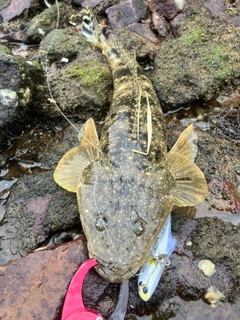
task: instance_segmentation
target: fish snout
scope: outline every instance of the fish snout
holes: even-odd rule
[[[108,281],[112,283],[121,283],[129,279],[137,273],[140,267],[138,263],[135,267],[131,266],[133,265],[121,266],[117,263],[101,263],[98,258],[99,265],[95,267],[96,270],[101,277]]]

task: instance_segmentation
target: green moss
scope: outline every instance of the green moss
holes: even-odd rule
[[[4,53],[7,54],[12,55],[12,51],[7,47],[5,45],[1,45],[0,43],[0,53]]]
[[[234,71],[231,59],[228,53],[229,53],[229,49],[227,45],[228,44],[224,44],[218,43],[211,46],[210,46],[208,51],[201,59],[203,65],[213,78],[214,77],[217,81],[221,82],[232,77],[234,75]]]
[[[80,39],[79,35],[73,35],[69,29],[55,29],[48,33],[41,43],[40,48],[40,50],[44,52],[48,52],[48,58],[55,60],[64,57],[72,59],[77,56],[82,49],[82,47],[86,47],[85,42],[80,43],[79,39]],[[87,46],[89,49],[89,45],[87,42]]]
[[[39,35],[39,31],[37,30],[40,28],[44,28],[44,32],[48,32],[52,29],[56,29],[56,23],[58,16],[58,7],[60,11],[61,7],[62,9],[63,3],[59,3],[57,9],[57,5],[53,5],[49,8],[43,11],[41,14],[37,15],[30,21],[28,31],[27,29],[27,34],[28,36]]]
[[[100,66],[99,62],[95,59],[94,60],[88,61],[81,65],[77,65],[71,68],[64,71],[64,75],[68,77],[75,77],[79,78],[80,84],[87,87],[98,86],[103,81],[108,79],[109,77],[109,73],[105,68]]]
[[[171,105],[177,108],[195,100],[204,97],[210,98],[213,93],[221,86],[230,81],[234,80],[234,76],[238,69],[237,61],[239,60],[239,37],[236,36],[237,30],[233,29],[229,33],[218,20],[215,21],[209,20],[204,10],[201,15],[194,15],[187,19],[182,21],[180,25],[180,35],[179,37],[164,44],[158,50],[155,60],[155,71],[152,76],[152,80],[155,87],[164,106]]]
[[[182,45],[185,46],[191,46],[194,44],[199,44],[205,41],[207,41],[206,40],[205,36],[207,31],[205,28],[196,26],[198,27],[193,28],[190,32],[189,32],[183,35],[182,34],[181,41]]]

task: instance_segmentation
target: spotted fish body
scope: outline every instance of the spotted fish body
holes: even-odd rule
[[[80,140],[80,146],[71,150],[61,159],[54,173],[54,177],[58,184],[66,189],[77,193],[80,216],[84,232],[88,241],[89,256],[99,260],[100,266],[97,270],[102,277],[112,282],[121,282],[136,274],[139,268],[144,262],[150,249],[163,226],[174,204],[181,205],[192,205],[202,201],[206,193],[206,183],[202,173],[189,159],[195,151],[196,136],[191,126],[171,154],[167,152],[165,124],[160,104],[151,83],[133,57],[117,44],[108,42],[100,30],[96,19],[90,8],[82,9],[83,26],[82,33],[92,45],[100,48],[108,60],[112,71],[114,87],[112,103],[106,119],[100,140],[98,140],[93,120],[89,119],[82,129]],[[194,176],[189,178],[189,174]],[[182,157],[179,152],[183,153]]]

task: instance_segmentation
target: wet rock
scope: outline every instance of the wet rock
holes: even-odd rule
[[[125,48],[131,52],[136,54],[136,57],[138,61],[145,61],[143,60],[147,58],[145,57],[152,57],[155,53],[158,48],[153,42],[150,43],[146,38],[141,35],[135,34],[137,33],[130,31],[128,27],[127,29],[124,29],[119,32],[117,39],[123,44],[124,48]]]
[[[240,27],[240,16],[236,16],[230,19],[230,23],[236,26]]]
[[[72,277],[80,264],[88,258],[85,238],[82,235],[80,238],[70,243],[60,245],[50,250],[46,250],[35,252],[14,262],[0,268],[0,283],[1,287],[0,298],[0,318],[8,320],[13,319],[49,319],[56,320],[61,318],[62,307],[67,290]],[[110,285],[98,276],[94,270],[91,270],[84,283],[84,300],[87,307],[97,309],[106,317],[111,313],[112,309],[116,303],[118,291],[118,285]],[[109,303],[103,305],[101,295],[104,294]]]
[[[57,187],[53,179],[51,172],[46,172],[38,175],[38,181],[35,183],[35,176],[31,176],[24,179],[19,180],[16,186],[9,197],[6,207],[6,212],[1,224],[0,232],[1,236],[1,253],[0,263],[1,265],[25,255],[35,249],[47,240],[50,234],[54,234],[60,230],[64,230],[80,228],[80,224],[76,198],[76,194],[69,194]]]
[[[199,269],[198,265],[201,259],[196,251],[192,249],[194,242],[189,247],[190,240],[194,240],[199,228],[199,224],[204,225],[204,221],[199,222],[199,219],[184,220],[174,237],[177,237],[177,246],[170,258],[170,266],[166,267],[162,277],[152,298],[146,303],[141,302],[136,295],[134,280],[130,281],[130,296],[129,305],[133,309],[129,308],[129,312],[142,316],[151,313],[150,319],[159,319],[166,318],[181,319],[183,313],[187,319],[199,319],[199,313],[195,313],[195,306],[203,309],[211,320],[215,314],[219,314],[219,311],[207,304],[207,300],[201,301],[211,285],[216,287],[225,297],[222,302],[224,307],[220,309],[222,314],[221,319],[226,319],[226,316],[232,316],[235,320],[240,311],[238,303],[240,295],[238,285],[238,278],[235,278],[235,269],[226,265],[221,258],[216,256],[216,273],[210,278],[205,277]],[[215,224],[215,219],[204,220],[213,231],[213,238],[210,232],[202,233],[203,238],[213,240],[215,232],[219,232],[219,225]],[[222,229],[227,233],[230,224],[219,221],[222,225]],[[229,252],[236,252],[236,241],[233,247],[230,243]],[[224,245],[224,241],[218,239],[219,246]],[[207,252],[202,253],[204,259],[207,258]],[[239,236],[239,227],[237,233],[234,242]],[[129,314],[126,319],[135,319],[131,318]],[[228,302],[236,302],[232,305]],[[204,242],[201,247],[204,248]]]
[[[138,0],[130,0],[128,1],[127,1],[111,7],[106,10],[106,12],[110,24],[113,29],[118,28],[123,28],[128,26],[134,23],[138,23],[142,19],[146,19],[146,9],[142,1]]]
[[[68,9],[67,5],[62,3],[58,3],[58,8],[56,4],[46,9],[43,12],[36,16],[30,21],[26,31],[24,42],[29,43],[40,43],[41,41],[44,37],[46,35],[52,30],[58,27],[61,27],[64,23],[68,23]],[[57,27],[58,15],[58,9],[59,11],[59,20],[58,25]]]
[[[5,194],[7,198],[5,202],[3,216],[1,220],[0,233],[0,249],[2,253],[0,256],[0,265],[23,256],[42,245],[46,245],[53,235],[58,235],[61,231],[74,230],[81,231],[76,195],[65,191],[56,184],[53,178],[53,170],[60,159],[68,150],[74,147],[79,143],[77,137],[77,132],[72,128],[67,127],[59,133],[60,128],[65,126],[56,120],[56,128],[51,134],[49,129],[43,133],[46,123],[42,126],[38,124],[38,129],[27,135],[27,138],[19,139],[18,144],[14,144],[4,156],[11,159],[3,160],[1,164],[0,188],[0,201]],[[10,183],[14,183],[14,188],[10,189]],[[80,124],[75,124],[78,128]],[[10,178],[15,176],[15,180]],[[8,192],[4,193],[5,188]],[[3,162],[8,161],[6,165]]]
[[[198,257],[210,259],[213,263],[222,263],[228,267],[232,270],[232,277],[239,281],[240,275],[240,263],[238,246],[240,233],[240,227],[232,225],[230,222],[225,222],[215,218],[199,218],[198,221],[198,225],[197,230],[192,235],[192,240],[193,244],[192,248],[194,254]]]
[[[2,0],[0,6],[0,10],[1,10],[6,7],[11,3],[11,0]]]
[[[224,320],[230,318],[233,320],[239,319],[240,312],[240,308],[238,304],[232,305],[229,303],[224,303],[224,305],[214,308],[207,304],[202,301],[202,299],[195,301],[185,302],[187,301],[182,300],[178,297],[174,297],[163,302],[158,308],[155,314],[153,315],[152,320],[164,319],[168,319],[170,318],[176,320],[183,319],[183,315],[188,319],[196,319],[200,320],[211,319],[215,319]]]
[[[197,206],[197,211],[196,216],[197,218],[204,217],[216,217],[224,221],[230,222],[234,225],[236,225],[236,226],[240,224],[240,213],[231,213],[231,211],[219,210],[213,208],[208,205],[210,204],[206,201],[203,202],[203,203]]]
[[[41,93],[39,85],[44,82],[44,78],[43,71],[39,63],[35,62],[25,61],[11,55],[0,53],[0,71],[2,75],[1,80],[0,103],[0,112],[1,116],[0,125],[1,136],[0,141],[0,148],[4,144],[5,138],[7,134],[11,135],[12,127],[15,131],[16,135],[20,130],[23,119],[26,120],[27,108],[32,102],[42,101],[46,99]],[[44,104],[46,107],[46,101]]]

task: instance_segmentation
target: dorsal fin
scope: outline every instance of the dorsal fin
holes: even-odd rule
[[[69,191],[73,192],[77,192],[77,189],[79,178],[84,169],[91,163],[97,160],[99,156],[99,141],[93,119],[90,118],[83,126],[80,132],[80,145],[68,151],[62,158],[59,162],[54,172],[54,180],[63,188]]]

